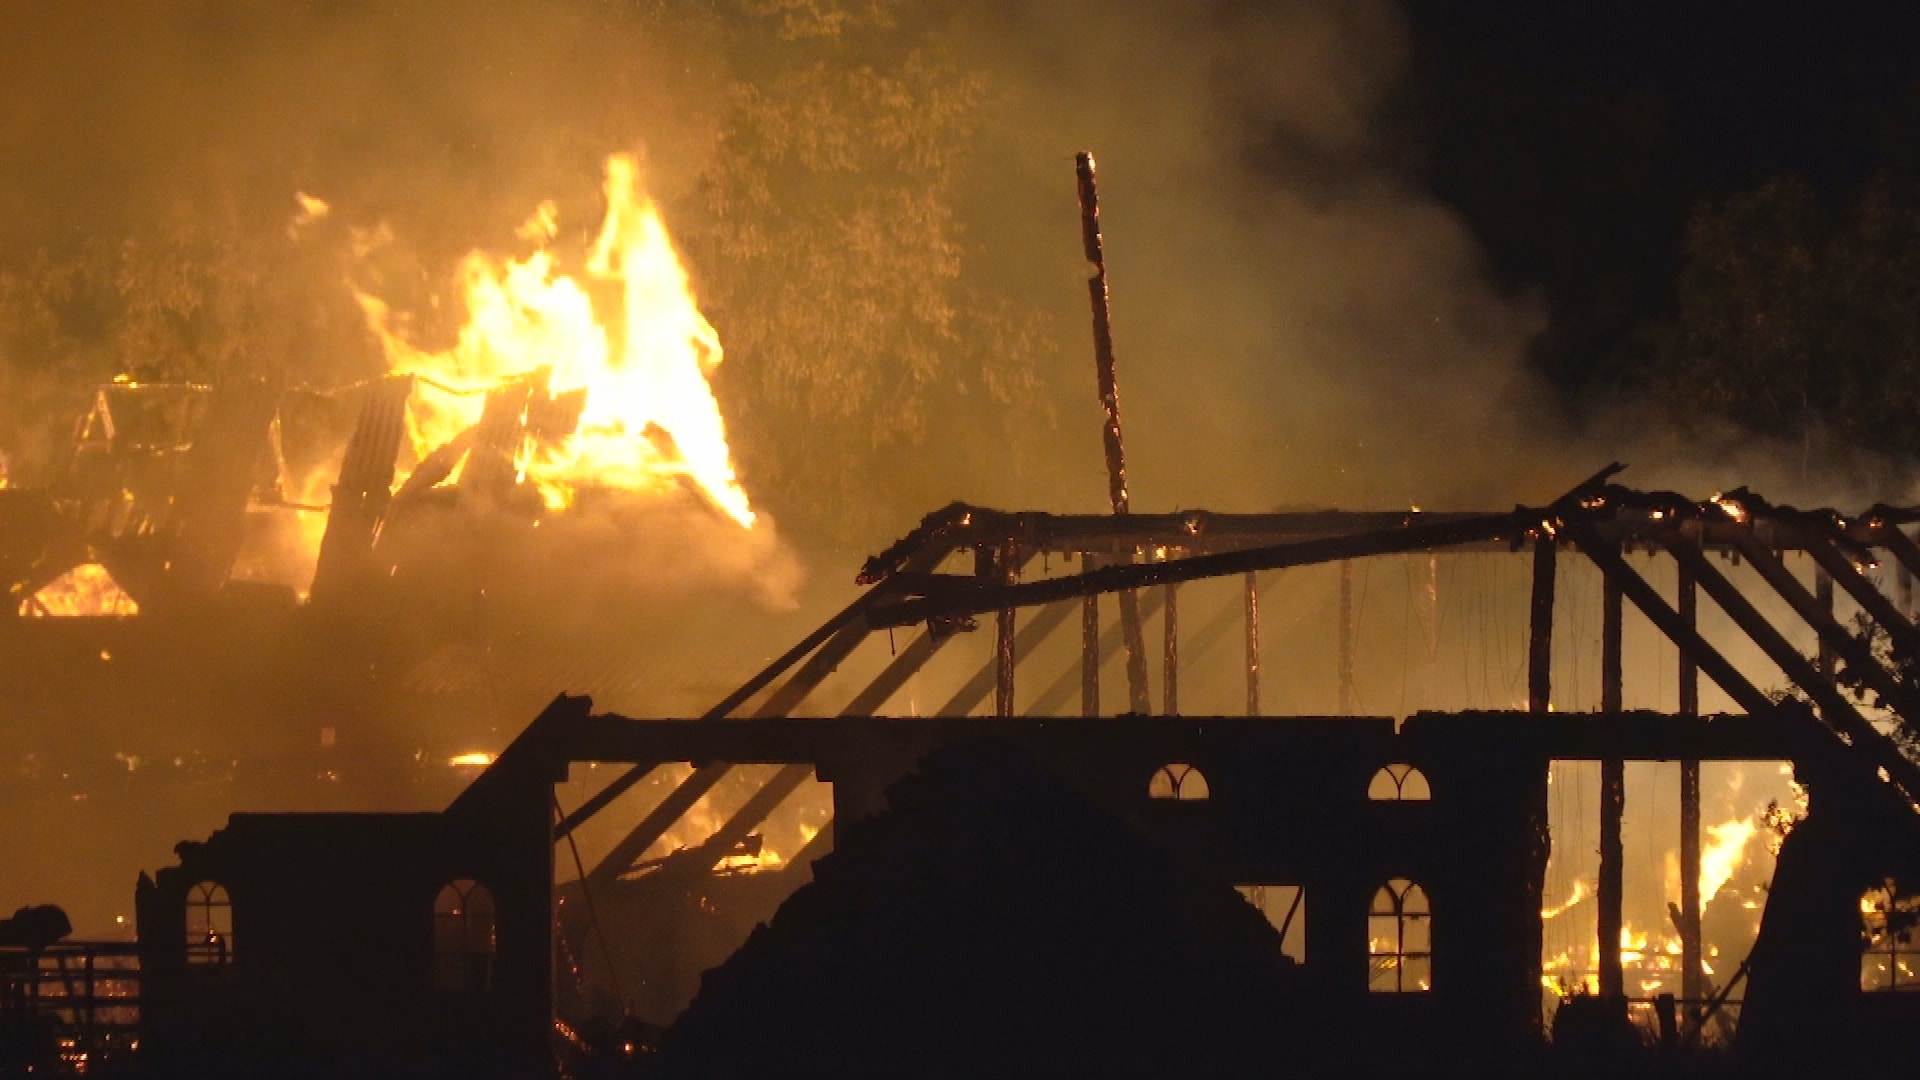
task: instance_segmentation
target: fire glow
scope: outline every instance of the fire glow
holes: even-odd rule
[[[485,392],[513,380],[532,380],[539,397],[578,411],[578,423],[558,438],[529,437],[514,464],[551,509],[569,507],[581,487],[642,491],[666,489],[684,481],[743,528],[752,528],[756,516],[735,472],[718,403],[707,378],[724,357],[718,334],[695,304],[691,286],[656,205],[643,191],[635,158],[616,154],[605,163],[606,214],[585,261],[584,280],[564,272],[547,244],[558,235],[558,210],[544,203],[520,234],[540,246],[525,258],[502,258],[476,250],[462,261],[458,277],[466,318],[452,347],[429,352],[408,340],[385,301],[355,290],[393,373],[421,377],[407,417],[416,460],[462,436],[481,420]],[[610,294],[621,298],[614,313],[597,309]]]
[[[1706,828],[1707,842],[1701,852],[1701,869],[1699,883],[1700,901],[1703,907],[1714,898],[1744,862],[1746,850],[1758,827],[1753,818],[1733,820]]]
[[[19,614],[29,617],[128,616],[139,614],[139,604],[119,587],[105,567],[97,562],[81,564],[62,574],[20,603]]]

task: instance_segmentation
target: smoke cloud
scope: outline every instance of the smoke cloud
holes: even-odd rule
[[[66,385],[143,365],[201,376],[284,368],[295,383],[338,384],[379,370],[381,358],[348,300],[340,248],[286,233],[300,192],[326,197],[338,232],[390,223],[418,256],[412,271],[423,310],[456,256],[476,247],[511,250],[514,230],[546,198],[591,222],[603,155],[644,146],[650,185],[696,248],[694,271],[746,321],[760,296],[730,288],[727,252],[698,244],[713,205],[703,193],[741,103],[781,90],[758,72],[834,33],[851,41],[824,61],[906,72],[904,57],[935,57],[979,87],[951,191],[960,284],[1015,298],[1034,319],[1027,360],[1041,419],[1001,438],[979,423],[941,429],[884,466],[899,475],[854,546],[877,546],[945,498],[1098,510],[1103,489],[1070,158],[1082,148],[1099,156],[1133,493],[1143,508],[1264,509],[1283,504],[1460,507],[1548,497],[1614,455],[1636,462],[1640,483],[1717,478],[1782,454],[1741,452],[1751,439],[1687,435],[1635,413],[1576,435],[1521,359],[1545,320],[1537,301],[1490,286],[1473,236],[1420,185],[1417,154],[1394,119],[1410,44],[1399,12],[1387,3],[898,4],[745,0],[700,8],[633,4],[125,4],[108,17],[60,5],[14,5],[0,17],[0,59],[16,106],[0,122],[0,262],[5,282],[0,374],[12,400],[44,406]],[[36,407],[5,421],[17,483],[58,440]],[[821,199],[820,173],[774,169],[775,210]],[[830,465],[778,479],[773,503],[798,503]],[[1816,501],[1822,464],[1800,458],[1780,479]],[[112,265],[88,280],[53,282],[68,257]],[[995,407],[978,394],[933,402],[964,416]],[[868,457],[871,445],[822,433],[840,459]],[[290,251],[248,255],[250,240],[271,235]],[[784,448],[759,448],[766,478]],[[979,362],[955,347],[948,366]]]
[[[710,528],[666,511],[577,522],[565,551],[575,564],[561,639],[602,637],[587,610],[612,609],[646,649],[647,681],[622,708],[688,713],[713,700],[848,599],[856,562],[947,500],[1097,513],[1105,496],[1073,168],[1076,150],[1098,155],[1129,466],[1136,509],[1258,511],[1282,507],[1489,509],[1549,499],[1615,457],[1636,464],[1629,481],[1699,494],[1745,482],[1780,499],[1857,505],[1886,491],[1877,463],[1826,460],[1740,432],[1682,428],[1633,408],[1576,432],[1522,358],[1547,316],[1536,299],[1495,289],[1462,219],[1426,192],[1397,118],[1410,43],[1398,9],[1383,2],[726,0],[713,3],[232,2],[135,0],[110,6],[10,3],[0,18],[0,452],[13,485],[44,481],[91,383],[121,374],[216,380],[257,372],[294,387],[337,387],[380,373],[384,362],[347,284],[355,275],[441,333],[457,321],[444,295],[456,259],[469,250],[517,251],[515,230],[547,199],[559,206],[561,246],[589,240],[606,154],[644,150],[648,176],[729,354],[716,379],[746,487],[813,571],[806,582],[782,549],[707,555]],[[1331,581],[1303,573],[1275,652],[1316,673],[1268,689],[1269,709],[1331,708]],[[1509,705],[1518,668],[1478,639],[1479,694],[1464,646],[1448,694],[1367,687],[1361,705]],[[1467,560],[1453,579],[1486,640],[1495,608],[1518,615],[1524,582]],[[753,576],[750,602],[709,603],[708,584]],[[500,743],[535,703],[513,700],[488,718]],[[593,589],[642,585],[646,611]],[[140,860],[154,863],[183,831],[169,827]],[[1230,663],[1215,682],[1221,708],[1234,701]],[[1421,646],[1403,629],[1378,655]],[[380,266],[359,258],[386,226]],[[860,127],[899,104],[901,123]],[[921,706],[946,696],[915,684]],[[302,194],[331,206],[315,219]]]

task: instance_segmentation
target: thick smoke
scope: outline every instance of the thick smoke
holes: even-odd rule
[[[1108,5],[1070,3],[1011,7],[968,24],[971,43],[1012,72],[1006,148],[982,215],[1011,225],[982,231],[1037,240],[1011,249],[1056,310],[1085,324],[1069,154],[1092,148],[1100,161],[1123,401],[1135,495],[1145,507],[1206,506],[1251,511],[1282,504],[1451,505],[1560,482],[1553,469],[1508,452],[1538,405],[1518,362],[1524,342],[1543,322],[1531,304],[1500,297],[1482,281],[1475,244],[1457,218],[1388,166],[1378,118],[1400,75],[1407,42],[1395,10],[1381,5]],[[1083,463],[1087,495],[1099,494],[1091,394],[1071,402],[1059,453]],[[1091,376],[1084,346],[1064,363]]]
[[[250,368],[284,371],[291,382],[336,385],[379,369],[379,357],[343,289],[344,267],[309,250],[235,258],[253,236],[281,236],[300,190],[327,196],[341,221],[391,224],[420,250],[421,300],[464,250],[510,247],[513,230],[542,199],[590,208],[604,154],[644,146],[651,186],[690,233],[710,211],[694,194],[743,95],[778,90],[755,82],[768,56],[812,47],[820,28],[851,27],[869,43],[830,59],[897,70],[901,54],[940,57],[981,87],[952,199],[961,232],[959,281],[1017,297],[1037,319],[1031,391],[1052,423],[1028,426],[1005,442],[965,423],[886,465],[903,477],[857,542],[878,545],[944,497],[1096,510],[1102,488],[1070,157],[1082,148],[1099,155],[1133,490],[1142,508],[1264,509],[1283,504],[1458,507],[1547,498],[1614,455],[1635,462],[1638,482],[1711,487],[1779,457],[1798,497],[1823,501],[1822,466],[1782,448],[1687,434],[1637,414],[1576,435],[1521,360],[1545,316],[1534,301],[1491,288],[1463,222],[1426,192],[1392,115],[1410,44],[1397,9],[1381,3],[1017,3],[905,5],[755,0],[697,8],[639,4],[127,4],[107,18],[61,5],[12,5],[0,18],[0,57],[17,106],[0,119],[0,243],[8,324],[0,334],[0,379],[23,410],[4,425],[16,484],[57,438],[39,408],[64,386],[142,366],[207,378]],[[71,295],[35,273],[68,258],[108,260],[120,299]],[[796,208],[820,193],[789,170],[772,203]],[[723,287],[732,269],[721,251],[693,269]],[[939,403],[961,414],[991,407],[978,396]],[[849,437],[835,451],[856,460],[872,448]]]
[[[1383,3],[761,0],[707,3],[178,2],[10,4],[0,16],[0,389],[0,447],[15,485],[45,477],[88,384],[122,373],[218,380],[253,372],[320,389],[377,375],[383,362],[349,291],[351,242],[287,230],[301,192],[326,197],[340,237],[388,223],[412,261],[388,267],[381,294],[430,314],[457,257],[472,249],[510,250],[530,209],[553,198],[568,222],[593,222],[604,155],[644,148],[651,186],[679,237],[730,355],[720,383],[748,492],[777,513],[813,571],[796,612],[777,617],[663,585],[618,626],[645,644],[651,694],[622,707],[688,713],[710,703],[847,599],[855,562],[947,499],[1085,512],[1105,508],[1072,154],[1098,154],[1134,506],[1256,511],[1287,505],[1496,509],[1548,499],[1616,456],[1637,465],[1629,480],[1702,494],[1743,482],[1792,500],[1857,504],[1830,465],[1736,432],[1706,436],[1629,412],[1585,433],[1571,430],[1522,358],[1546,318],[1537,301],[1490,285],[1473,235],[1421,185],[1417,160],[1391,122],[1410,43],[1397,9]],[[875,141],[812,146],[826,166],[772,154],[758,214],[718,201],[745,109],[773,116],[815,63],[902,80],[949,68],[972,93],[948,187],[875,230],[907,249],[915,231],[951,230],[933,285],[995,297],[1017,329],[1004,371],[942,319],[955,296],[904,294],[850,272],[860,294],[813,296],[820,363],[862,349],[928,392],[926,439],[882,444],[833,424],[773,426],[775,405],[727,383],[771,352],[773,291],[741,269],[758,237],[825,204],[849,220],[893,212],[885,199],[839,207],[841,157],[875,175],[919,147]],[[1274,636],[1270,710],[1331,709],[1332,580],[1302,573]],[[1523,610],[1524,579],[1466,561],[1437,587],[1484,626]],[[622,535],[595,520],[580,526],[577,550],[626,552],[617,572],[579,566],[587,579],[727,575],[681,549],[635,561]],[[1400,687],[1403,705],[1507,705],[1519,665],[1508,661],[1472,701]],[[933,325],[926,371],[888,352],[895,329]],[[870,513],[837,532],[824,495],[840,476]],[[515,700],[487,717],[501,743],[535,703]],[[572,600],[553,604],[581,640],[596,636]],[[889,397],[871,393],[870,427],[888,427]],[[1390,676],[1360,706],[1392,711]],[[1230,663],[1214,707],[1233,707]],[[948,390],[1000,381],[1001,396]],[[916,685],[920,709],[946,696]],[[1404,631],[1376,655],[1409,649]]]
[[[1079,470],[1041,495],[1052,503],[1097,507],[1099,461],[1069,160],[1072,149],[1094,149],[1098,157],[1135,505],[1257,510],[1283,505],[1498,507],[1549,498],[1613,459],[1634,465],[1627,482],[1703,495],[1742,484],[1802,503],[1854,506],[1907,494],[1886,463],[1839,448],[1808,445],[1625,403],[1582,425],[1568,416],[1523,356],[1547,316],[1534,296],[1495,289],[1464,221],[1422,187],[1418,146],[1407,143],[1406,26],[1389,4],[1107,4],[1065,2],[975,9],[956,32],[962,51],[996,73],[1003,121],[989,127],[970,222],[985,261],[1018,279],[1061,318],[1062,363],[1073,373],[1052,458]]]

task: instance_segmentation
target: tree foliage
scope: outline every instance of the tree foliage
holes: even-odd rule
[[[954,427],[953,411],[970,413],[988,438],[1007,416],[1030,420],[1042,323],[1034,311],[971,274],[965,226],[956,213],[956,191],[991,89],[982,73],[964,69],[941,51],[936,34],[896,3],[835,4],[828,0],[758,0],[748,6],[777,44],[743,50],[756,75],[736,83],[715,163],[702,182],[696,259],[730,354],[740,359],[722,370],[722,390],[744,440],[745,467],[783,509],[840,536],[858,536],[899,526],[899,503],[929,502],[927,450]]]
[[[661,140],[681,151],[712,131],[693,182],[681,174],[665,209],[730,357],[715,376],[743,473],[756,498],[789,525],[863,543],[901,527],[902,509],[945,499],[954,461],[928,452],[956,433],[996,443],[1034,419],[1035,355],[1046,346],[1044,319],[974,269],[956,192],[993,91],[985,75],[958,62],[939,42],[950,6],[889,0],[726,0],[708,5],[643,5],[604,16],[611,36],[694,43],[700,64],[728,73],[723,79],[637,74],[609,99],[644,93],[680,94],[686,131]],[[318,387],[354,382],[378,371],[380,360],[347,288],[354,257],[339,221],[295,236],[292,175],[272,191],[274,170],[252,163],[234,172],[245,181],[139,190],[138,205],[89,216],[0,272],[0,391],[37,407],[6,410],[0,447],[44,465],[93,384],[124,374],[147,380],[224,382],[247,374]],[[572,165],[648,140],[630,105],[611,99],[602,114],[556,114],[537,138]],[[406,176],[404,161],[351,172],[351,190],[321,188],[347,214],[419,210],[429,180]],[[441,278],[433,253],[454,243],[487,247],[491,220],[477,210],[471,237],[436,237],[388,286],[405,292]],[[591,191],[591,171],[522,179],[504,185]],[[478,198],[455,178],[443,201],[461,205]],[[420,222],[393,219],[394,235],[411,237]],[[455,313],[445,304],[421,315],[442,322]]]
[[[1846,207],[1829,207],[1808,184],[1788,177],[1701,207],[1687,225],[1675,318],[1655,336],[1655,385],[1678,410],[1708,409],[1763,433],[1795,437],[1809,447],[1821,439],[1902,456],[1920,455],[1920,195],[1908,181],[1882,175]]]

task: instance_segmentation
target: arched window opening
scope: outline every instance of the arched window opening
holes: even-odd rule
[[[1920,896],[1904,895],[1894,882],[1890,881],[1862,895],[1860,904],[1862,928],[1861,990],[1866,991],[1920,991],[1920,944],[1915,941],[1916,928],[1920,928]]]
[[[1431,989],[1430,910],[1426,894],[1420,886],[1406,879],[1395,878],[1376,891],[1369,912],[1369,990],[1392,993],[1425,992]]]
[[[1368,787],[1368,798],[1377,801],[1430,801],[1431,789],[1423,773],[1412,765],[1402,763],[1388,764],[1375,773]]]
[[[1206,779],[1195,767],[1185,763],[1170,763],[1159,768],[1150,780],[1149,793],[1151,798],[1187,801],[1208,799],[1210,794]]]
[[[188,892],[185,925],[187,963],[198,966],[223,966],[232,962],[233,939],[232,924],[232,906],[226,889],[217,882],[203,881],[192,886]]]
[[[472,879],[458,879],[447,884],[440,890],[434,905],[434,985],[439,989],[458,992],[476,992],[490,988],[495,950],[495,908],[490,889]]]

